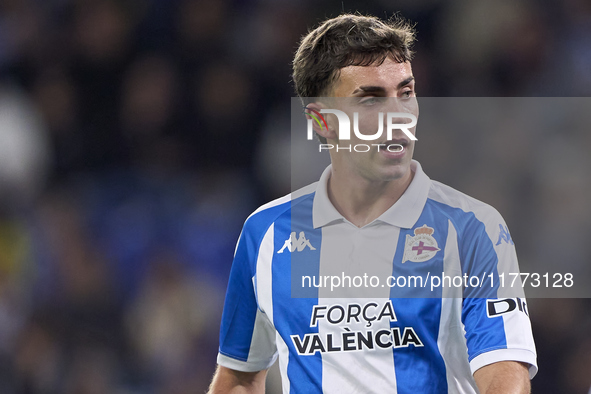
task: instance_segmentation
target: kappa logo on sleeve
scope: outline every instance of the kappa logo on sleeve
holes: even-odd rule
[[[494,245],[496,246],[500,245],[503,241],[507,243],[507,244],[514,245],[514,242],[513,242],[507,226],[502,226],[504,225],[500,224],[499,225],[500,230],[498,239],[496,244]]]
[[[305,237],[304,231],[299,232],[299,239],[296,235],[295,231],[290,233],[290,237],[285,241],[283,247],[276,253],[283,253],[286,248],[292,253],[295,251],[300,252],[304,250],[307,246],[311,250],[316,250],[316,248],[311,245],[310,240]]]

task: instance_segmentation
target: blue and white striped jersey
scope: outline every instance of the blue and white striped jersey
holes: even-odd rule
[[[427,177],[418,162],[412,161],[414,178],[403,196],[388,210],[372,223],[360,228],[347,221],[329,201],[326,189],[331,167],[326,169],[318,182],[259,208],[246,221],[235,252],[222,319],[218,363],[228,368],[248,372],[268,369],[278,357],[284,393],[478,393],[472,374],[481,367],[498,361],[511,360],[529,363],[531,378],[537,373],[536,354],[526,303],[522,292],[500,286],[499,275],[519,272],[514,246],[504,221],[495,209]],[[462,281],[452,285],[452,278]]]

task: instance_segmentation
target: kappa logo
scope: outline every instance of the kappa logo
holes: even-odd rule
[[[435,256],[440,249],[435,238],[431,235],[434,233],[434,229],[425,225],[414,230],[415,236],[406,235],[405,247],[402,262],[403,264],[407,261],[418,262],[423,262],[428,260]]]
[[[501,224],[499,224],[500,231],[497,243],[494,245],[496,246],[500,245],[502,241],[506,242],[508,244],[514,245],[514,243],[509,232],[508,227],[504,226]]]
[[[283,247],[276,253],[283,253],[286,248],[291,252],[297,251],[300,252],[304,250],[306,246],[310,248],[310,250],[316,250],[316,248],[311,245],[310,241],[305,236],[304,230],[299,233],[299,239],[296,235],[295,231],[290,233],[290,237],[285,241]]]

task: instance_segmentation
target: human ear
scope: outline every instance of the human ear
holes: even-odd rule
[[[314,132],[325,139],[337,139],[336,126],[338,123],[338,119],[332,114],[321,113],[321,109],[327,108],[325,104],[320,102],[312,102],[307,105],[304,110],[306,114],[306,119],[311,119]]]

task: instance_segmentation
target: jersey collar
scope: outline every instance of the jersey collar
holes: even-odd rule
[[[411,169],[415,174],[411,183],[400,199],[372,223],[368,224],[368,226],[378,221],[402,228],[412,228],[419,218],[426,203],[431,183],[430,179],[423,171],[419,161],[413,160],[411,164]],[[330,201],[328,197],[327,186],[331,171],[331,165],[329,165],[322,174],[316,188],[313,205],[313,225],[315,229],[337,221],[347,221],[336,209]]]

